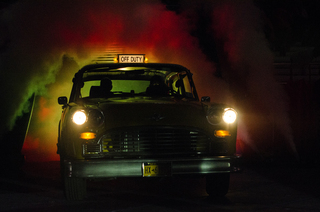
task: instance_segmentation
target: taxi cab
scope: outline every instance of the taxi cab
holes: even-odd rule
[[[86,65],[75,74],[70,98],[63,96],[58,98],[58,102],[62,107],[62,113],[59,125],[58,143],[57,144],[65,195],[68,200],[80,200],[86,197],[86,183],[87,179],[129,177],[148,177],[197,176],[206,178],[206,191],[211,196],[224,196],[228,191],[230,173],[237,169],[236,143],[237,129],[237,114],[236,110],[224,104],[210,103],[210,97],[203,97],[199,100],[191,73],[187,68],[176,64],[154,63],[147,63],[145,55],[118,55],[114,63],[103,63]]]

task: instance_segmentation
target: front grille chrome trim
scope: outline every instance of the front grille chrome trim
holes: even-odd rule
[[[160,127],[135,127],[133,128],[126,128],[116,129],[106,132],[98,142],[102,147],[102,152],[109,156],[122,155],[132,155],[143,156],[150,155],[154,156],[173,155],[192,155],[209,153],[210,149],[211,138],[199,129],[180,128]]]

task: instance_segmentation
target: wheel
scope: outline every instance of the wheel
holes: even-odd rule
[[[64,193],[67,200],[83,200],[86,195],[86,179],[82,178],[68,177],[64,177]]]
[[[210,196],[218,197],[222,197],[226,195],[227,194],[229,189],[230,173],[221,173],[217,174],[210,174],[206,176],[206,191],[209,195]]]
[[[64,194],[67,200],[73,201],[76,200],[83,200],[86,195],[86,189],[87,191],[86,184],[86,180],[85,178],[81,178],[71,177],[66,176],[65,172],[64,161],[63,156],[62,158],[60,154],[60,167],[61,177],[63,184]]]

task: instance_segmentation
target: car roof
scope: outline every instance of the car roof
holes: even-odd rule
[[[114,69],[124,67],[137,67],[156,68],[163,68],[167,67],[168,68],[172,68],[180,71],[184,71],[188,73],[189,74],[191,74],[190,70],[189,70],[185,67],[181,65],[176,64],[164,63],[99,63],[95,64],[90,64],[83,67],[77,73],[82,75],[85,72],[95,71],[99,69]]]

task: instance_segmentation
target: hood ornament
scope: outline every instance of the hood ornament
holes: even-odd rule
[[[151,118],[150,119],[155,121],[159,121],[165,118],[165,117],[159,114],[155,113],[151,116]]]

